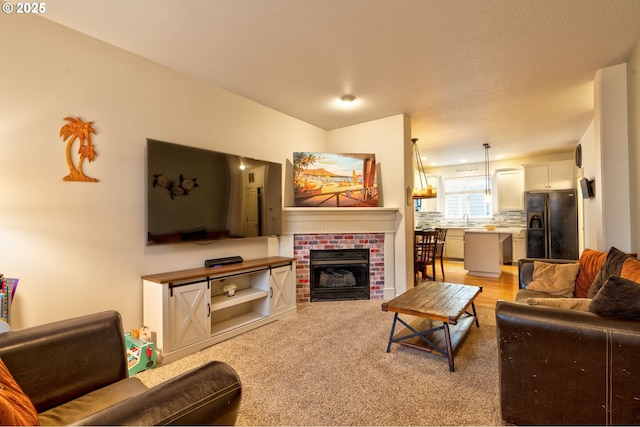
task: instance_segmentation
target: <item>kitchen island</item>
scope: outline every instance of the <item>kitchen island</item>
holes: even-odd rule
[[[464,241],[464,268],[468,271],[468,275],[498,278],[502,272],[502,267],[504,259],[503,250],[505,243],[512,245],[512,233],[505,230],[496,229],[494,230],[483,229],[469,229],[465,230]]]

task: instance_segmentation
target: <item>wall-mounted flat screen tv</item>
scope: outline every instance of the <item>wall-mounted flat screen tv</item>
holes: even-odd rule
[[[280,235],[282,227],[282,164],[249,158],[231,154],[150,139],[147,139],[146,175],[147,217],[147,245],[168,243],[213,241],[224,239]]]

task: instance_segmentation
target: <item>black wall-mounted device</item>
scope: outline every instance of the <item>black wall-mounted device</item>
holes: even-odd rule
[[[587,198],[594,197],[594,180],[590,180],[585,177],[580,180],[580,184],[583,197],[583,198]]]

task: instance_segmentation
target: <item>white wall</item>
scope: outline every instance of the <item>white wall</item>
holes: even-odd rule
[[[599,195],[598,202],[601,206],[602,249],[607,250],[612,246],[624,251],[631,251],[631,238],[629,154],[627,99],[627,86],[626,63],[598,70],[594,79],[594,136],[598,155],[595,166],[595,193]]]
[[[637,218],[640,198],[639,179],[636,165],[640,164],[638,149],[638,127],[640,123],[637,119],[638,87],[637,69],[640,58],[638,45],[629,63],[606,68],[598,71],[594,79],[594,119],[581,138],[583,164],[581,172],[584,177],[595,181],[595,197],[583,200],[584,247],[606,251],[612,246],[626,251],[637,252],[640,242],[637,223],[630,218]],[[627,68],[633,71],[627,75]]]
[[[116,309],[122,313],[125,329],[140,326],[142,319],[141,275],[201,266],[205,259],[239,254],[247,259],[265,256],[277,250],[277,245],[265,238],[201,245],[192,244],[145,247],[145,137],[224,151],[280,162],[290,159],[292,151],[324,149],[327,132],[238,96],[173,71],[35,16],[2,16],[0,37],[3,41],[0,74],[0,191],[3,200],[0,209],[0,271],[8,277],[19,277],[20,282],[13,308],[12,327],[19,328],[106,309]],[[58,134],[66,116],[78,116],[93,123],[97,134],[93,138],[98,157],[84,168],[86,175],[100,179],[98,183],[63,182],[62,177],[68,174],[65,158],[65,144]]]
[[[604,250],[603,236],[601,222],[602,214],[600,201],[602,196],[596,191],[594,197],[586,199],[578,198],[583,200],[583,217],[581,223],[583,228],[584,248],[597,249]],[[594,180],[600,157],[599,152],[599,147],[596,146],[595,137],[594,123],[593,120],[585,132],[580,141],[582,149],[582,162],[581,175],[590,180]],[[601,178],[599,174],[598,180]]]
[[[631,251],[637,253],[640,251],[640,221],[636,220],[640,217],[640,170],[637,165],[640,165],[640,41],[635,47],[627,63],[627,97],[629,128],[629,161],[630,165],[629,172],[630,192],[631,216],[634,220],[631,221]]]
[[[399,295],[407,289],[408,279],[412,281],[413,261],[405,255],[413,251],[407,249],[407,236],[412,236],[413,230],[413,216],[412,205],[407,207],[402,189],[405,188],[411,175],[410,152],[410,131],[409,118],[405,115],[397,115],[391,117],[331,131],[327,134],[327,152],[347,152],[344,147],[349,147],[348,152],[361,153],[375,153],[377,166],[377,179],[380,187],[380,200],[383,207],[393,207],[399,209],[397,229],[394,245],[395,249],[395,283],[385,283],[385,297]],[[409,170],[408,174],[404,172]]]

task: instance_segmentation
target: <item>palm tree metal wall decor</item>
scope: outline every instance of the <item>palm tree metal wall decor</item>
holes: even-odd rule
[[[60,135],[64,141],[68,141],[66,147],[66,158],[69,169],[69,175],[62,177],[64,181],[98,182],[98,179],[87,177],[82,170],[83,163],[86,158],[90,162],[94,161],[97,154],[91,140],[91,134],[97,134],[92,126],[93,122],[84,122],[81,118],[65,117],[64,120],[69,121],[60,130]],[[80,145],[78,149],[78,162],[77,169],[72,159],[72,146],[77,139]]]

